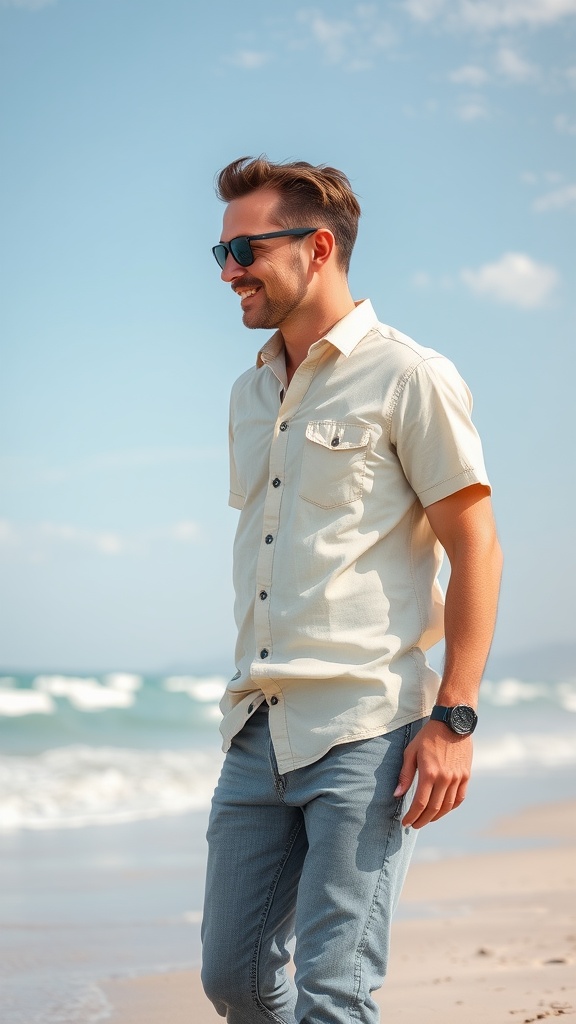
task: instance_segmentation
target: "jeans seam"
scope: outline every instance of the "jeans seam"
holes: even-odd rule
[[[399,798],[397,809],[391,818],[384,848],[384,854],[364,928],[356,951],[354,971],[354,994],[349,1007],[349,1017],[359,1020],[359,1001],[362,979],[362,958],[368,939],[368,935],[377,900],[382,888],[382,880],[386,870],[388,850],[394,829],[399,823],[403,798]],[[411,740],[411,722],[404,727],[404,738],[403,751]]]
[[[251,992],[254,1003],[258,1010],[266,1014],[269,1020],[281,1024],[287,1023],[273,1011],[264,1005],[259,995],[258,976],[262,939],[269,913],[279,881],[287,861],[302,827],[302,820],[295,825],[290,836],[285,850],[277,869],[266,898],[257,934],[251,965],[250,974]]]
[[[395,812],[393,816],[393,821],[398,821],[401,817],[405,799],[405,795],[398,797]],[[403,751],[405,751],[412,738],[412,727],[414,723],[408,723],[404,728],[404,738]]]
[[[357,948],[355,959],[354,977],[355,987],[353,998],[349,1007],[349,1014],[350,1018],[360,1019],[358,1011],[362,979],[362,959],[368,939],[368,935],[378,897],[382,888],[382,881],[386,868],[387,854],[393,829],[398,823],[396,818],[392,818],[386,839],[383,862],[378,876],[366,921],[360,941]]]

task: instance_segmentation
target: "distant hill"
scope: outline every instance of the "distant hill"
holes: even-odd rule
[[[517,678],[527,682],[558,682],[576,680],[576,643],[559,643],[542,645],[504,655],[490,656],[485,673],[485,677],[494,681],[509,677]]]

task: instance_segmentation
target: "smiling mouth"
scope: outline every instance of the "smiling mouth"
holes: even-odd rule
[[[236,293],[242,301],[250,297],[256,293],[259,289],[259,287],[253,287],[251,288],[241,288],[235,289]]]

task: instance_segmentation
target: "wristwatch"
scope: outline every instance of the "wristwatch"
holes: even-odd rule
[[[436,705],[433,709],[430,716],[430,720],[442,721],[454,732],[463,736],[472,734],[477,725],[478,719],[477,715],[473,708],[464,704],[461,704],[451,707]]]

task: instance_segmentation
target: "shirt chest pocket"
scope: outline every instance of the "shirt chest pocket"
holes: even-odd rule
[[[299,493],[302,498],[323,508],[330,508],[358,500],[363,492],[367,453],[370,441],[370,428],[363,425],[331,420],[312,421],[307,424],[302,461]]]

